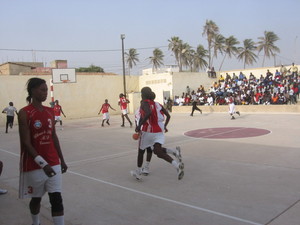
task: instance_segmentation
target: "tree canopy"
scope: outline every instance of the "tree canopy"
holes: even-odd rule
[[[89,67],[84,67],[76,68],[75,71],[78,72],[97,72],[104,73],[104,69],[100,67],[96,66],[95,67],[92,63]]]

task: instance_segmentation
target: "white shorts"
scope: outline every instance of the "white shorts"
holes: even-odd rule
[[[62,121],[62,120],[61,116],[55,116],[55,121]]]
[[[230,105],[229,103],[229,112],[230,114],[234,114],[235,112],[235,104],[231,103]]]
[[[45,173],[43,169],[40,169],[27,172],[20,172],[19,189],[19,198],[24,199],[24,198],[41,197],[47,192],[50,193],[57,192],[61,192],[62,186],[62,180],[61,165],[57,165],[52,167],[56,174],[56,175],[52,177],[48,177]]]
[[[163,145],[165,141],[165,137],[163,132],[155,133],[145,132],[143,130],[140,138],[139,147],[141,149],[145,149],[149,147],[151,147],[156,143],[161,143],[159,144]]]
[[[123,115],[124,115],[128,114],[128,110],[126,109],[122,109],[121,111]]]
[[[103,120],[107,120],[110,119],[110,116],[108,112],[107,113],[103,113]]]

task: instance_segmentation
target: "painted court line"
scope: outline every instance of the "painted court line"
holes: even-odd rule
[[[166,198],[156,195],[143,192],[130,188],[119,185],[109,182],[99,179],[89,176],[81,174],[76,172],[70,171],[68,169],[68,173],[69,173],[82,177],[95,181],[112,186],[122,189],[139,194],[157,199],[173,203],[179,205],[195,209],[200,211],[205,212],[223,217],[231,219],[237,221],[243,222],[248,224],[257,225],[264,225],[262,224],[247,220],[237,217],[231,216],[227,214],[222,213],[211,210],[188,204],[174,200]]]

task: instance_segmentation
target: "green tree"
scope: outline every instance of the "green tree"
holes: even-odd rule
[[[205,58],[208,58],[208,52],[204,47],[203,45],[198,45],[198,46],[194,55],[193,64],[193,71],[199,71],[199,69],[203,69],[203,68],[207,67],[208,64]]]
[[[264,54],[262,66],[264,66],[266,56],[268,58],[270,58],[271,56],[275,56],[276,51],[277,52],[280,53],[280,49],[273,43],[279,40],[279,38],[274,32],[270,31],[265,31],[263,37],[259,37],[258,39],[260,40],[258,43],[257,49],[259,54],[263,49]]]
[[[150,62],[153,66],[152,71],[157,70],[162,64],[163,66],[163,61],[164,55],[162,51],[160,49],[156,48],[155,48],[153,52],[153,56],[149,57],[150,61]]]
[[[191,70],[192,66],[193,62],[192,63],[193,59],[193,55],[195,51],[193,50],[189,44],[185,43],[181,45],[180,62],[181,60],[181,70],[179,71],[182,71],[182,67],[185,66],[186,68],[190,68]]]
[[[231,36],[227,38],[226,37],[225,42],[223,48],[224,54],[225,52],[224,57],[221,63],[219,70],[220,71],[222,67],[226,57],[228,55],[229,58],[231,58],[233,54],[235,56],[239,54],[239,50],[237,46],[240,42],[233,36]]]
[[[254,42],[253,43],[252,39],[245,39],[243,43],[244,46],[243,47],[239,47],[239,52],[238,59],[243,61],[244,63],[244,70],[246,65],[253,65],[254,62],[256,62],[257,56],[253,51],[255,51],[257,49]]]
[[[214,21],[210,20],[206,20],[205,26],[204,26],[202,35],[205,36],[206,36],[208,44],[208,55],[209,61],[208,66],[210,67],[212,66],[211,62],[212,56],[211,58],[212,43],[214,36],[219,33],[219,28]]]
[[[213,60],[214,56],[216,59],[218,55],[218,52],[222,54],[223,54],[224,45],[225,41],[225,37],[224,36],[220,34],[216,34],[213,39],[212,44],[213,52],[213,56],[211,60],[211,64],[213,65]]]
[[[89,67],[84,67],[76,68],[75,71],[78,72],[97,72],[104,73],[104,72],[103,68],[96,66],[95,67],[92,63]]]
[[[138,55],[139,55],[136,50],[137,49],[131,48],[130,47],[128,54],[126,51],[125,54],[126,58],[126,62],[128,66],[129,70],[129,76],[130,74],[130,69],[132,69],[134,64],[135,67],[136,65],[136,63],[139,62]]]
[[[167,41],[169,42],[168,49],[172,51],[175,57],[180,73],[182,70],[182,65],[181,61],[182,57],[181,58],[182,52],[182,48],[183,42],[179,37],[175,36],[174,37],[170,37],[172,38]]]

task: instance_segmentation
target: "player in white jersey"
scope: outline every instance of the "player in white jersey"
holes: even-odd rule
[[[235,119],[234,115],[235,113],[239,115],[240,117],[240,113],[239,111],[235,111],[235,108],[234,99],[231,93],[228,98],[225,100],[228,102],[229,108],[229,113],[231,117],[232,120]]]
[[[11,129],[13,128],[14,116],[15,112],[18,115],[17,109],[13,106],[13,102],[9,102],[9,106],[3,109],[2,113],[6,113],[7,114],[6,129],[6,133],[8,133],[8,125]]]
[[[149,146],[149,144],[145,139],[141,141],[141,138],[140,140],[138,153],[137,164],[138,167],[136,171],[131,171],[131,175],[135,177],[137,180],[141,179],[141,174],[146,175],[150,174],[149,173],[149,166],[152,155],[152,152],[153,146]],[[156,102],[154,102],[155,106],[155,110],[157,115],[157,122],[159,126],[161,131],[163,131],[167,132],[167,125],[170,119],[170,116],[167,110],[160,104]],[[184,165],[182,162],[180,148],[176,146],[176,149],[171,149],[165,148],[161,148],[163,154],[172,154],[176,157],[178,161],[178,166],[181,168],[178,168],[178,179],[182,179],[182,178],[184,174],[183,169]],[[135,116],[136,120],[136,124],[139,124],[140,118],[140,107],[136,112]],[[143,162],[143,158],[145,151],[146,148],[147,150],[147,157],[145,166],[142,169]],[[149,99],[153,101],[155,98],[155,93],[152,92],[150,97]],[[157,139],[155,142],[163,144],[164,140]],[[164,121],[164,115],[166,115],[167,119],[165,124],[163,123]],[[141,130],[143,130],[143,127],[141,127]],[[151,141],[151,138],[148,140]]]

